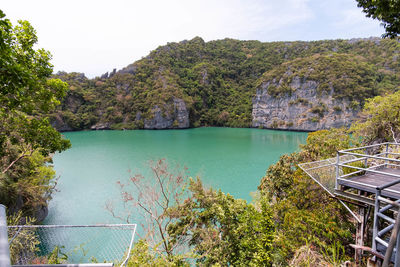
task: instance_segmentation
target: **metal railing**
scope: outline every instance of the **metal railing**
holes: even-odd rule
[[[383,266],[388,266],[391,260],[395,263],[395,267],[400,265],[400,253],[396,253],[399,249],[400,241],[399,235],[400,217],[399,209],[400,205],[400,200],[394,201],[380,196],[380,190],[377,190],[375,202],[374,221],[373,225],[373,229],[372,250],[376,252],[384,254],[384,262]],[[395,220],[393,217],[393,211],[392,214],[386,214],[384,213],[390,211],[397,208],[397,215]],[[389,235],[390,231],[391,233],[390,238]]]
[[[356,220],[361,223],[360,218],[340,199],[336,198],[335,191],[336,178],[337,168],[337,157],[317,161],[304,163],[297,165],[310,177],[320,186],[332,197],[337,199],[349,212],[354,218]],[[346,161],[354,158],[353,156],[345,155],[340,157],[341,160]]]
[[[122,267],[127,265],[133,245],[137,224],[109,224],[87,225],[24,225],[6,226],[5,207],[0,204],[0,267],[21,266],[47,266],[57,264],[57,266],[111,266],[116,264]]]
[[[388,168],[400,168],[400,143],[393,143],[387,142],[385,143],[377,144],[338,151],[337,153],[336,168],[336,182],[335,189],[338,189],[340,182],[345,182],[352,176],[370,173],[384,175],[396,178],[395,180],[388,183],[384,183],[378,186],[381,190],[386,189],[384,190],[400,193],[392,190],[389,187],[400,183],[400,174],[393,173],[388,171]],[[371,188],[373,191],[377,187],[367,183],[352,181],[352,183]],[[346,155],[354,157],[349,160],[341,161],[341,158]],[[347,169],[347,172],[343,170]]]
[[[382,253],[384,257],[384,266],[388,266],[389,262],[393,261],[396,266],[400,266],[400,253],[396,253],[400,248],[399,227],[400,229],[400,197],[395,197],[400,195],[400,190],[393,190],[393,186],[400,184],[400,176],[399,172],[394,172],[393,169],[400,169],[400,143],[383,143],[343,150],[337,152],[336,171],[336,183],[335,188],[339,190],[339,185],[355,176],[360,176],[370,174],[377,174],[372,179],[379,179],[383,176],[392,177],[391,181],[387,181],[375,180],[374,183],[363,182],[359,180],[350,182],[356,187],[360,186],[364,188],[370,188],[369,191],[375,194],[375,200],[373,229],[372,250],[377,253]],[[341,162],[341,158],[345,155],[350,155],[355,158]],[[392,193],[389,198],[381,196],[383,191]],[[395,212],[397,212],[397,217],[395,218]]]
[[[338,151],[336,158],[331,158],[323,160],[299,164],[300,168],[333,197],[337,195],[356,200],[369,205],[375,206],[374,213],[373,239],[372,252],[380,257],[385,259],[384,265],[391,261],[395,262],[395,266],[400,266],[400,253],[396,253],[400,248],[400,212],[398,208],[400,207],[400,189],[392,187],[400,183],[400,171],[394,171],[393,169],[400,170],[400,143],[385,143],[377,144]],[[362,221],[339,197],[338,199],[361,225]],[[369,180],[363,175],[378,174]],[[376,180],[383,178],[381,175],[393,178],[384,180]],[[359,190],[354,194],[353,189]],[[383,192],[386,197],[381,196]],[[349,189],[351,192],[344,192]],[[367,193],[362,195],[361,192]]]
[[[136,229],[136,224],[101,224],[97,225],[28,225],[8,226],[10,251],[11,260],[13,264],[22,265],[37,263],[46,263],[48,259],[52,258],[63,263],[83,263],[90,262],[94,263],[99,262],[112,262],[116,264],[125,265],[130,255]],[[29,245],[35,242],[35,246]]]

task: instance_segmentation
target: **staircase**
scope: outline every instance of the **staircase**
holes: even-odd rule
[[[400,206],[400,199],[394,201],[390,199],[382,197],[380,194],[382,188],[378,188],[376,193],[375,206],[373,230],[373,234],[372,251],[379,255],[380,254],[384,260],[383,266],[385,267],[389,265],[390,262],[394,262],[395,266],[400,266],[400,253],[396,253],[399,249],[400,241],[399,237],[400,231],[399,232],[400,224],[400,214],[399,210]]]

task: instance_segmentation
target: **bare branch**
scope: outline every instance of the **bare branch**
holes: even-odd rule
[[[129,220],[130,214],[127,218],[123,218],[115,214],[113,205],[111,201],[107,201],[109,202],[106,202],[105,209],[110,212],[113,217],[121,220],[122,221],[127,221],[128,225],[130,223]]]
[[[396,138],[395,134],[393,130],[392,125],[390,125],[390,129],[392,134],[392,136],[395,142],[398,143],[397,139]]]
[[[157,179],[161,189],[161,191],[163,195],[166,202],[166,206],[168,209],[169,203],[169,199],[166,194],[164,188],[163,182],[161,180],[157,170],[153,167],[152,168],[152,169]]]
[[[120,188],[121,196],[125,210],[133,214],[137,214],[144,219],[138,222],[143,228],[145,233],[145,237],[152,246],[160,252],[168,255],[172,255],[177,247],[181,246],[187,238],[179,238],[172,243],[167,230],[169,226],[174,219],[169,213],[169,209],[172,204],[180,205],[183,201],[184,189],[188,181],[186,173],[187,169],[180,171],[176,167],[173,171],[169,171],[164,159],[150,162],[151,176],[147,177],[138,174],[130,175],[129,183],[125,184],[118,182]],[[108,204],[107,210],[116,218],[123,220],[123,217],[116,215],[113,207]],[[132,218],[128,216],[128,220]]]

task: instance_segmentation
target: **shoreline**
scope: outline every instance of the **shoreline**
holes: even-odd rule
[[[215,126],[202,126],[198,127],[177,128],[148,129],[141,128],[135,129],[109,129],[111,128],[105,129],[85,129],[77,130],[65,131],[61,131],[57,130],[58,132],[63,133],[77,132],[94,131],[120,131],[143,130],[158,131],[177,130],[197,129],[199,128],[222,128],[243,129],[249,129],[270,130],[282,131],[295,132],[303,132],[307,133],[314,132],[320,130],[325,130],[323,129],[312,130],[294,129],[274,128],[270,128],[250,127],[235,127]]]

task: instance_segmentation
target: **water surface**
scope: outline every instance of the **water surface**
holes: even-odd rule
[[[56,171],[59,176],[58,189],[49,205],[49,215],[46,220],[45,224],[89,224],[118,222],[104,209],[105,203],[108,199],[119,199],[119,191],[115,183],[119,180],[124,181],[129,178],[129,169],[134,173],[145,173],[149,161],[164,158],[171,164],[177,163],[188,168],[191,176],[200,176],[205,184],[237,197],[251,201],[250,193],[256,190],[269,165],[277,161],[282,154],[289,153],[297,150],[300,144],[305,142],[307,133],[253,129],[221,128],[197,128],[184,130],[174,130],[90,131],[63,133],[72,142],[72,148],[60,154],[54,155],[54,163]]]

